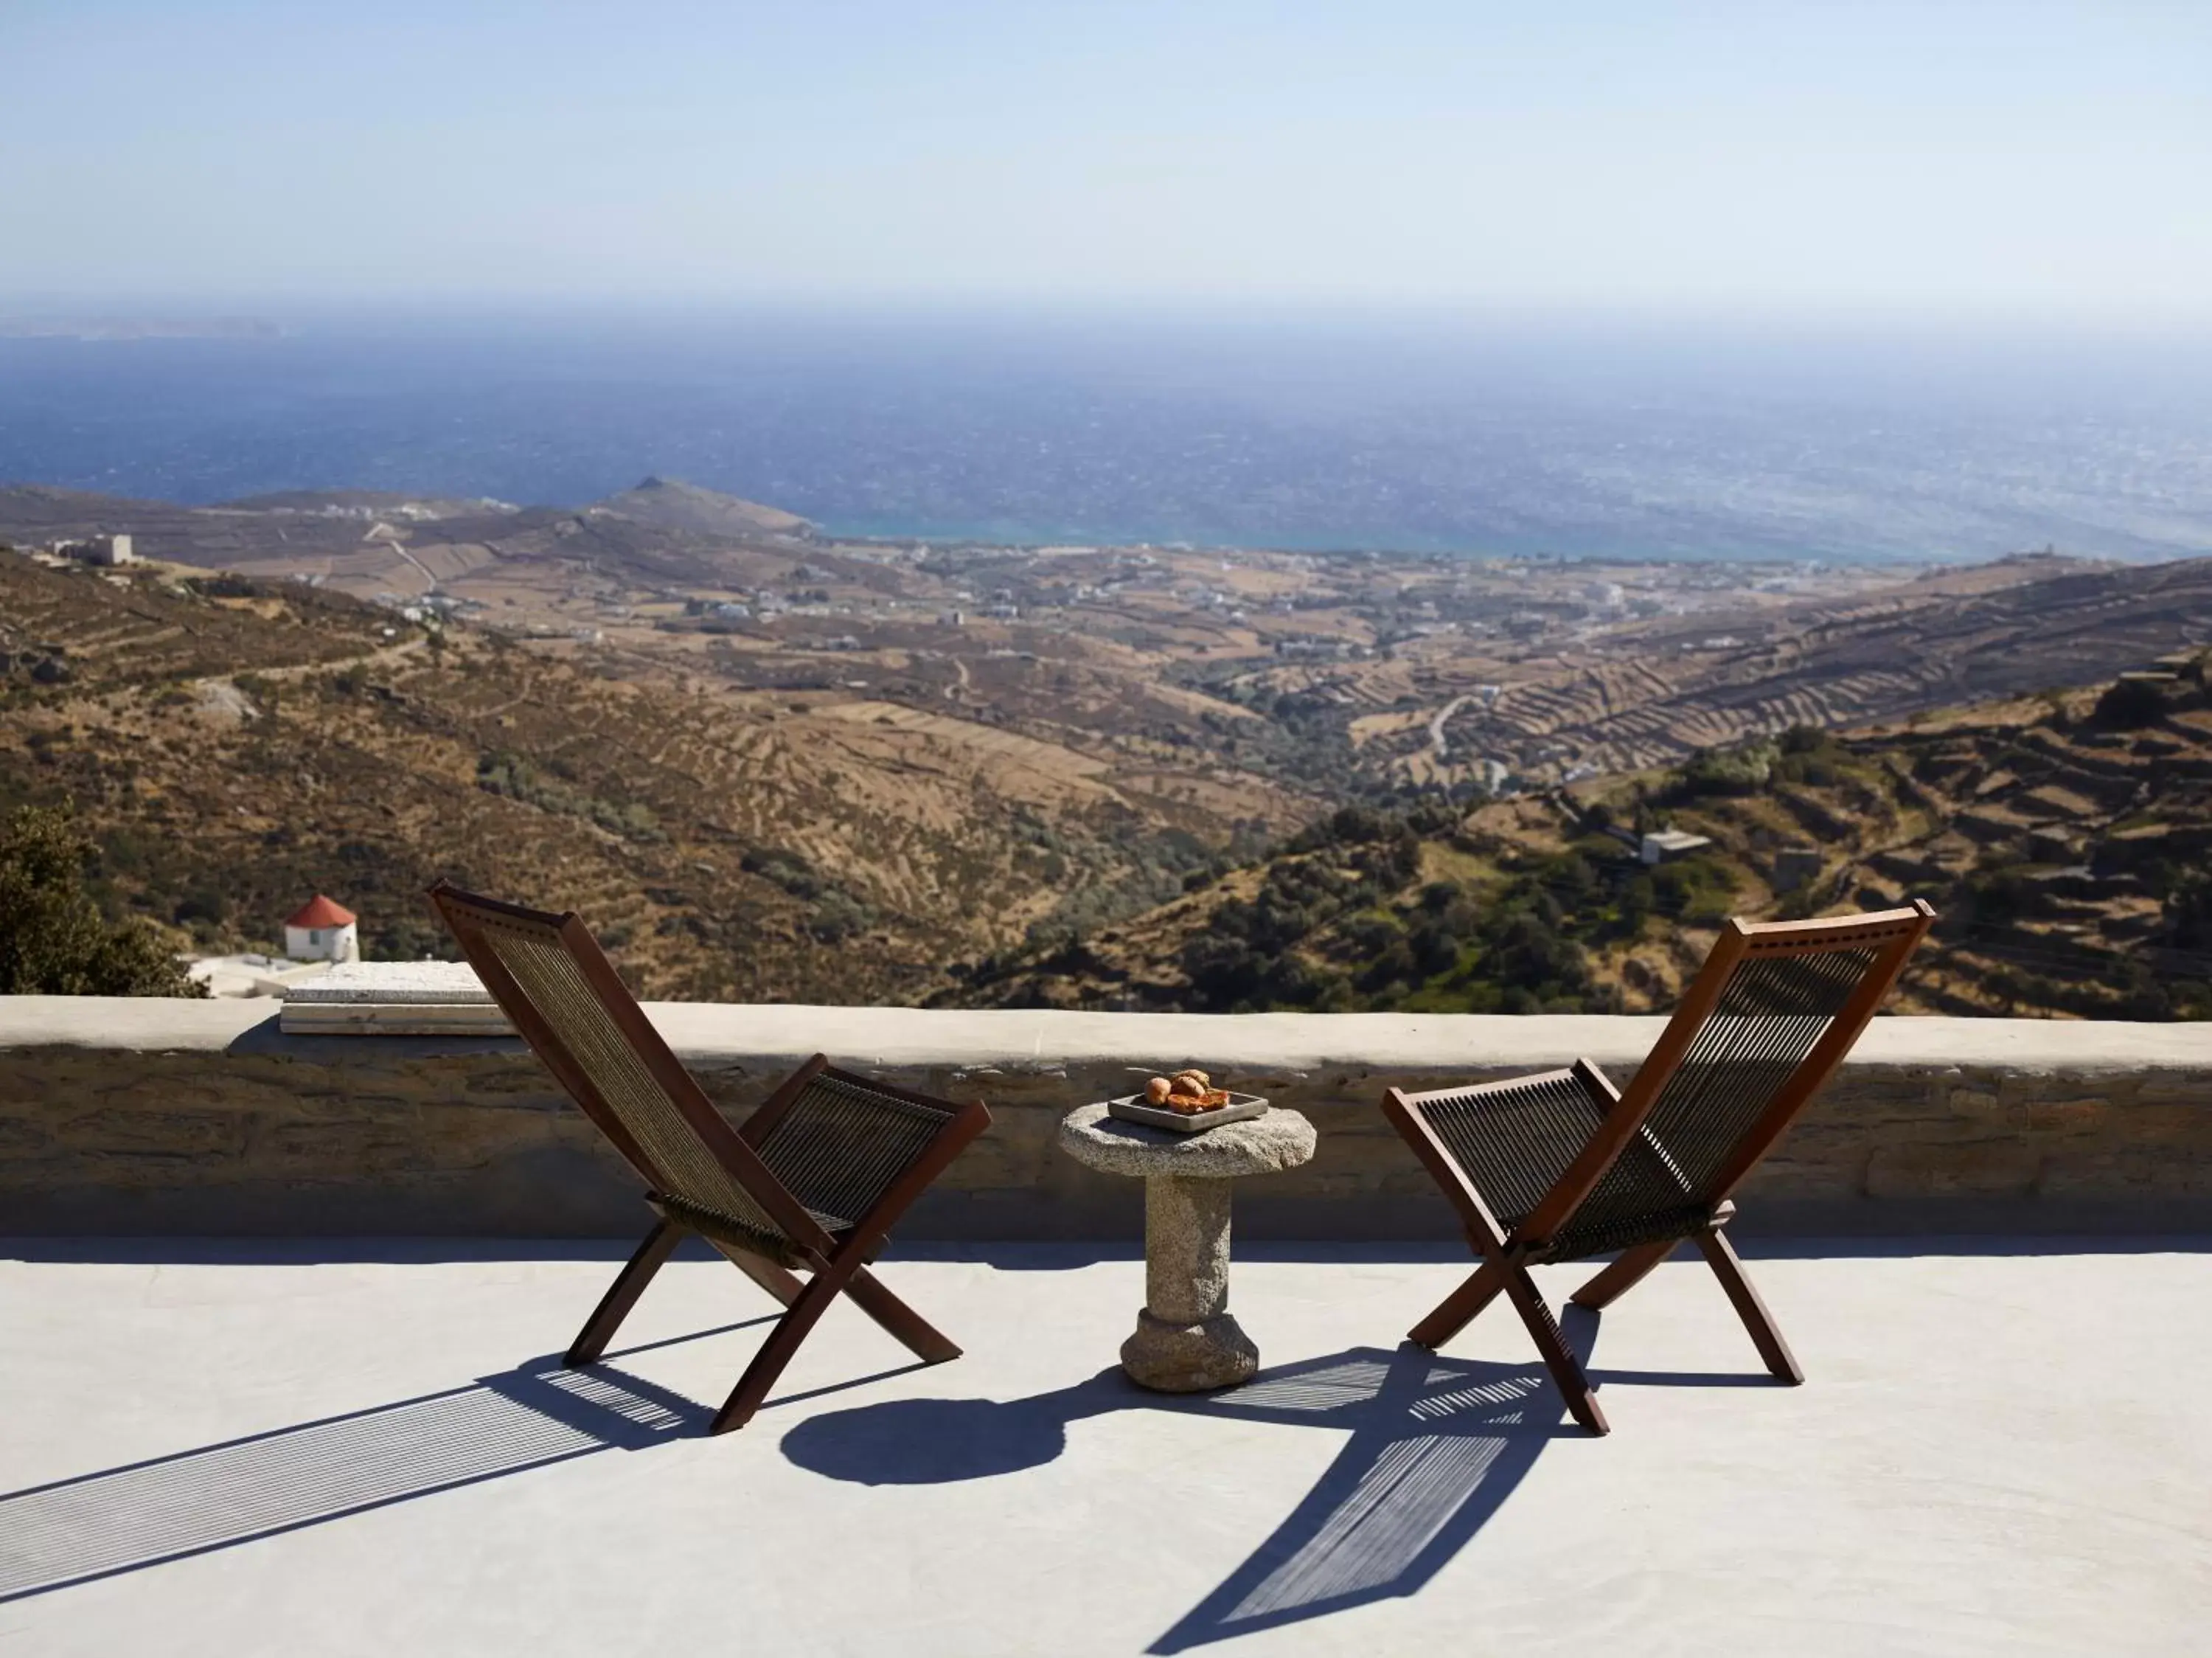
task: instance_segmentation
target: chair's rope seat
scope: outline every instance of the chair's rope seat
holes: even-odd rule
[[[1529,1249],[1527,1259],[1539,1262],[1578,1259],[1665,1238],[1688,1238],[1708,1225],[1719,1196],[1712,1184],[1730,1153],[1816,1043],[1875,960],[1875,951],[1860,947],[1816,955],[1753,959],[1739,966],[1639,1129],[1559,1231]],[[1543,1074],[1505,1085],[1417,1096],[1420,1109],[1510,1234],[1535,1210],[1596,1131],[1613,1104],[1580,1070]]]
[[[775,1230],[749,1224],[737,1217],[665,1192],[649,1192],[647,1201],[669,1220],[697,1234],[794,1271],[811,1265],[791,1239]],[[836,1238],[840,1235],[844,1225],[834,1216],[816,1215],[815,1218]]]
[[[823,1075],[812,1079],[757,1146],[763,1161],[834,1241],[842,1242],[901,1177],[922,1156],[952,1112],[874,1090],[848,1078]],[[665,1216],[704,1236],[795,1269],[808,1265],[801,1250],[763,1216],[755,1221],[665,1190],[651,1195],[653,1203]]]
[[[897,1180],[926,1154],[953,1112],[874,1089],[854,1079],[822,1073],[811,1080],[785,1113],[776,1119],[757,1149],[773,1173],[825,1228],[834,1233],[848,1230],[873,1209]]]
[[[1537,1265],[1586,1259],[1644,1243],[1689,1238],[1710,1228],[1715,1206],[1701,1203],[1668,1210],[1591,1225],[1570,1223],[1541,1248],[1531,1253],[1528,1259]]]
[[[1611,1102],[1578,1071],[1561,1071],[1504,1086],[1423,1097],[1420,1109],[1510,1233],[1535,1210],[1601,1124]],[[1687,1183],[1675,1161],[1649,1127],[1626,1149],[1571,1223],[1528,1258],[1539,1261],[1570,1259],[1668,1236],[1686,1237],[1705,1227],[1712,1206],[1691,1203]],[[1589,1214],[1610,1187],[1616,1196],[1633,1198],[1627,1213]]]

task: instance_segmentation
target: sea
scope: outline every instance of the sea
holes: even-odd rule
[[[0,319],[0,479],[203,504],[289,489],[355,488],[580,505],[658,474],[801,512],[833,534],[1024,544],[1146,544],[1619,559],[1974,560],[2033,549],[2140,561],[2212,553],[2212,337],[1968,326],[1406,314],[823,309],[793,306],[713,311],[611,309],[300,310],[234,320],[144,314]]]

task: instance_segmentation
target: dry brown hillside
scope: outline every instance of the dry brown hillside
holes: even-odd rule
[[[1012,945],[1036,923],[1109,913],[1134,894],[1169,893],[1230,844],[1235,819],[1280,832],[1298,820],[1299,803],[1269,789],[1164,791],[1104,760],[1006,728],[896,704],[746,689],[667,672],[622,679],[601,652],[540,650],[467,630],[433,632],[343,598],[159,566],[107,575],[0,555],[0,801],[70,799],[102,846],[111,900],[178,925],[209,948],[271,942],[283,914],[319,887],[360,911],[370,955],[441,948],[418,894],[438,875],[527,901],[581,910],[653,994],[767,1000],[900,1001],[935,984],[945,963]]]
[[[1483,759],[1495,759],[1529,785],[1676,762],[1692,752],[1800,726],[1839,727],[2106,679],[2139,662],[2212,639],[2212,559],[2100,569],[2038,556],[1941,572],[1851,597],[1790,603],[1762,613],[1725,608],[1639,623],[1509,663],[1458,653],[1431,661],[1410,648],[1395,667],[1410,676],[1406,715],[1369,716],[1355,733],[1363,766],[1432,786],[1478,774]]]
[[[1680,767],[1592,780],[1569,792],[1498,802],[1468,813],[1434,804],[1401,815],[1350,808],[1303,832],[1270,857],[1076,944],[986,960],[949,999],[971,1003],[1193,1009],[1659,1010],[1671,1006],[1726,917],[1802,917],[1929,899],[1942,917],[1897,997],[1899,1010],[2136,1018],[2212,1017],[2212,700],[2200,661],[2188,659],[2100,686],[1960,709],[1838,735],[1808,728],[1698,754]],[[1641,832],[1663,828],[1708,837],[1710,847],[1653,868],[1638,859]]]

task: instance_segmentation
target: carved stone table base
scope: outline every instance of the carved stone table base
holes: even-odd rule
[[[1060,1143],[1070,1155],[1101,1171],[1143,1177],[1146,1183],[1146,1303],[1120,1353],[1123,1368],[1134,1382],[1159,1392],[1186,1393],[1231,1387],[1248,1380],[1258,1370],[1258,1349],[1228,1311],[1231,1179],[1297,1167],[1314,1155],[1315,1131],[1303,1115],[1284,1109],[1188,1137],[1108,1118],[1102,1104],[1081,1107],[1062,1121]]]

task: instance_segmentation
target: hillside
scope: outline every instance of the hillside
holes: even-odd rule
[[[436,874],[588,914],[654,993],[751,998],[1153,1007],[1652,1008],[1668,1006],[1723,914],[1787,915],[1929,896],[1945,918],[1903,1004],[1929,1009],[2164,1016],[2211,1006],[2212,713],[2193,657],[2170,677],[1989,703],[1827,735],[1808,727],[1470,809],[1433,790],[1407,813],[1356,804],[1311,822],[1332,784],[1340,802],[1359,784],[1277,717],[1177,684],[1131,643],[1070,634],[1056,651],[939,652],[915,623],[858,650],[799,617],[774,649],[710,634],[690,656],[544,641],[396,613],[325,590],[161,564],[100,573],[0,554],[0,801],[72,799],[104,850],[107,902],[155,917],[207,949],[264,945],[299,897],[325,888],[362,912],[371,954],[442,948],[417,896]],[[1651,870],[1635,862],[1635,835],[1662,826],[1710,836],[1711,851]],[[2153,618],[2133,589],[2115,607],[2131,628],[2188,627]],[[1809,884],[1781,878],[1777,852],[1811,847]],[[2120,648],[2089,604],[2076,619],[2100,654]],[[1233,868],[1273,836],[1280,851]]]
[[[1644,564],[1102,546],[1022,547],[839,539],[776,508],[659,477],[581,509],[348,490],[295,491],[194,509],[29,485],[0,487],[0,540],[32,546],[103,531],[132,533],[143,554],[419,607],[523,638],[588,642],[620,655],[625,676],[690,675],[744,694],[800,691],[986,723],[1127,769],[1146,758],[1175,789],[1259,788],[1334,801],[1553,787],[1597,774],[1678,763],[1691,753],[1802,724],[1837,727],[2108,676],[2148,657],[2212,638],[2212,559],[2122,568],[2043,553],[1921,570],[1807,564]]]
[[[1928,898],[1942,918],[1898,996],[1899,1010],[2148,1018],[2212,1016],[2212,703],[2199,661],[2098,687],[1990,704],[1838,735],[1800,727],[1776,739],[1704,752],[1680,767],[1591,780],[1570,792],[1492,803],[1467,813],[1431,804],[1401,816],[1351,808],[1304,832],[1274,854],[1145,915],[1058,950],[983,961],[947,999],[965,1003],[1228,1010],[1286,1007],[1498,1011],[1658,1010],[1670,1007],[1725,916],[1802,917]],[[1709,850],[1647,869],[1633,851],[1640,832],[1664,826],[1711,838]]]
[[[197,509],[28,486],[0,489],[0,538],[129,530],[161,565],[100,575],[8,559],[11,712],[0,723],[0,795],[76,798],[118,860],[111,899],[189,926],[208,948],[263,942],[302,887],[328,887],[363,912],[373,953],[431,947],[415,893],[436,872],[584,908],[623,936],[646,983],[668,993],[900,1000],[935,996],[1141,1005],[1660,1005],[1697,951],[1662,936],[1692,877],[1750,914],[1773,909],[1770,844],[1810,835],[1850,892],[1923,887],[1944,903],[1956,969],[1915,981],[1925,1005],[2085,1009],[2118,1004],[2070,988],[2084,965],[2184,948],[2154,891],[2100,863],[2089,887],[2009,845],[1996,802],[1917,771],[1924,727],[1872,726],[2108,676],[2212,637],[2212,559],[2122,568],[2040,554],[1919,572],[1796,565],[1620,564],[1133,547],[927,546],[838,540],[757,503],[656,479],[584,509],[313,490]],[[1686,792],[1699,754],[1821,727],[1848,730],[1858,795],[1796,781],[1738,800]],[[1317,844],[1287,856],[1279,881],[1235,862],[1347,803],[1377,824],[1420,801],[1411,866]],[[1638,875],[1600,817],[1632,827],[1667,814],[1714,833],[1712,870]],[[2142,768],[2058,698],[2032,736],[2084,777]],[[1541,887],[1550,895],[1515,936],[1546,956],[1508,974],[1484,925]],[[2093,787],[2066,783],[2080,839],[2142,840]],[[1188,907],[1114,928],[1195,881]],[[2128,740],[2194,743],[2179,704],[2166,730]],[[1528,795],[1465,815],[1486,789]],[[1187,924],[1225,934],[1192,955]],[[1082,939],[1082,960],[1037,956]]]
[[[353,490],[291,491],[197,509],[31,485],[0,485],[0,541],[27,545],[106,533],[132,533],[142,556],[266,577],[308,576],[365,597],[384,591],[418,594],[484,569],[505,566],[526,585],[560,593],[581,576],[624,588],[753,581],[788,568],[793,551],[811,545],[811,527],[795,514],[690,485],[651,477],[633,489],[578,509]]]
[[[1784,604],[1763,612],[1727,607],[1620,626],[1550,655],[1504,661],[1407,649],[1400,666],[1416,716],[1396,722],[1376,717],[1354,732],[1363,766],[1429,786],[1477,777],[1486,759],[1533,783],[1667,764],[1697,750],[1798,725],[1838,726],[2106,678],[2141,661],[2212,638],[2212,559],[2112,568],[2031,557],[1939,573],[1846,599]]]
[[[319,887],[360,911],[370,955],[442,948],[418,895],[435,875],[587,915],[651,994],[767,1000],[902,1001],[939,982],[944,962],[1014,945],[1033,926],[1086,925],[1170,892],[1244,836],[1299,821],[1304,803],[1260,785],[1236,791],[1158,789],[1151,765],[1128,767],[984,722],[847,697],[744,691],[582,650],[540,650],[465,627],[428,628],[337,594],[161,566],[98,574],[0,554],[0,802],[70,799],[103,849],[102,887],[112,906],[153,916],[210,950],[269,944],[289,909]]]
[[[655,476],[647,478],[633,488],[605,498],[586,509],[587,513],[611,515],[667,528],[737,538],[762,535],[803,536],[812,531],[808,521],[794,514],[708,489]]]

